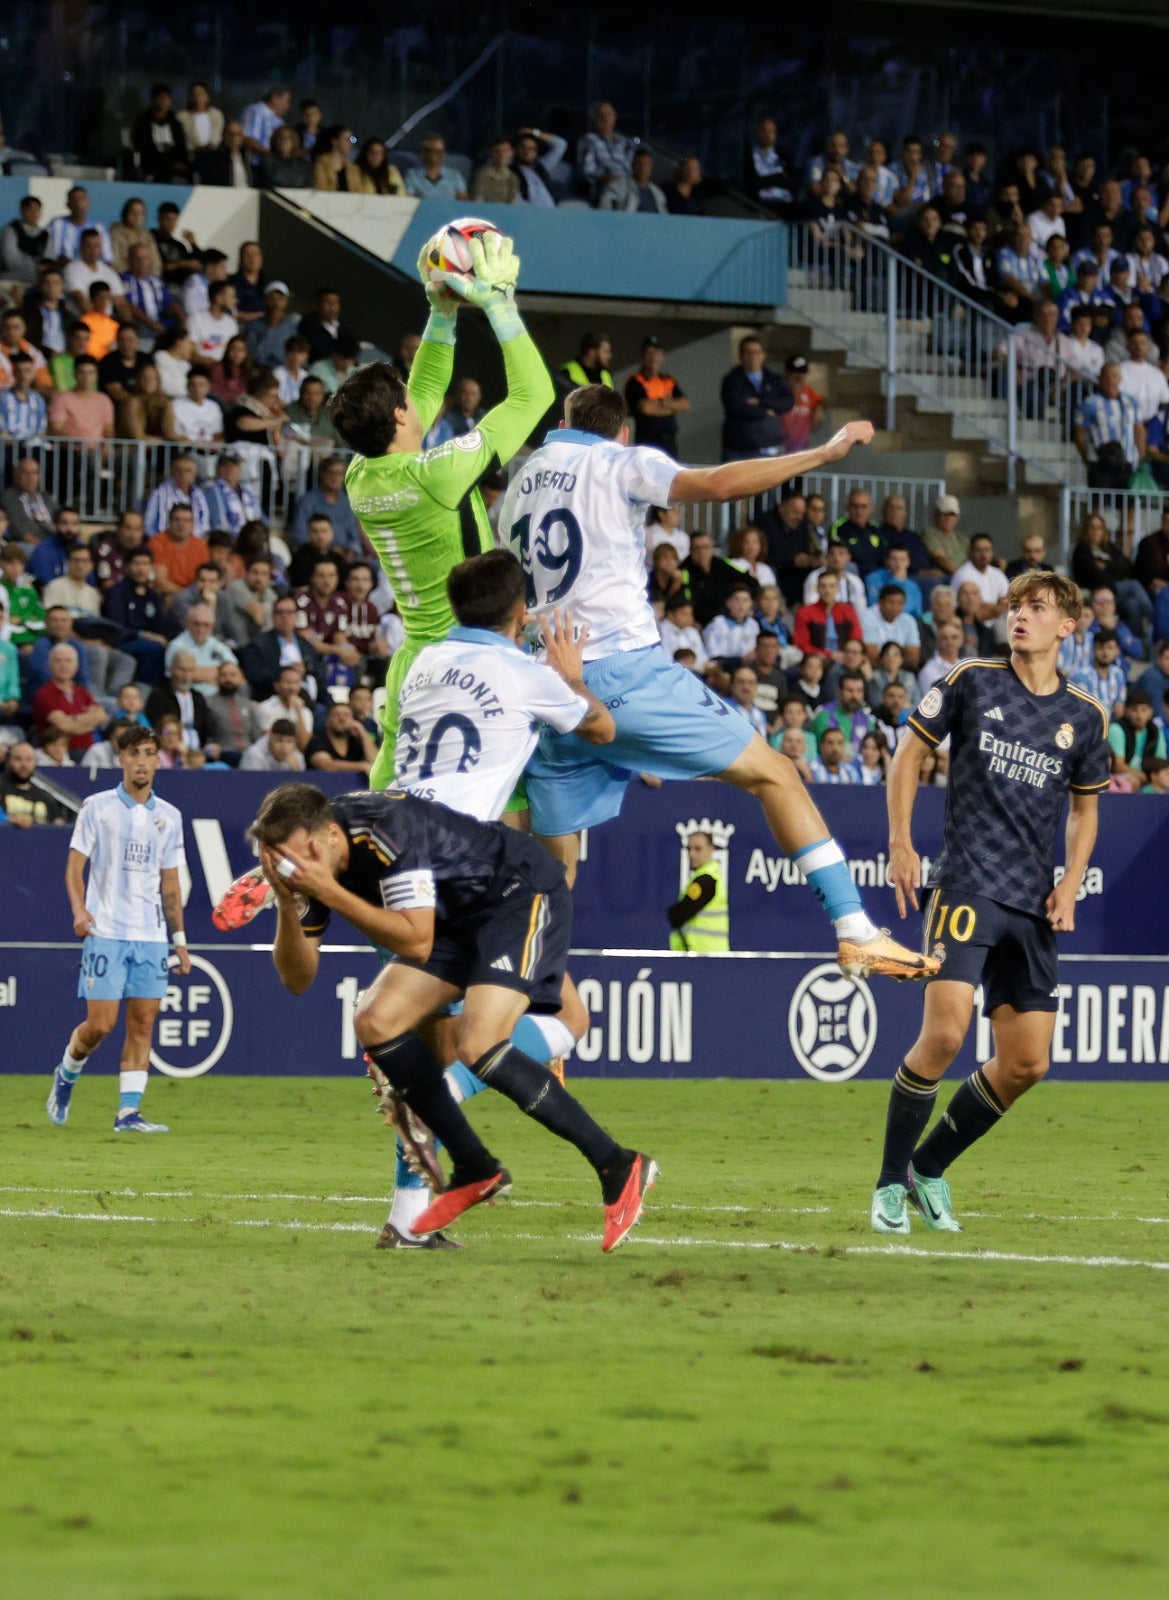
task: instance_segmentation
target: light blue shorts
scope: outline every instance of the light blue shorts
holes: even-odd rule
[[[616,654],[584,665],[584,681],[593,694],[610,710],[617,724],[617,737],[611,745],[593,746],[571,734],[562,735],[545,726],[525,775],[533,833],[554,837],[595,826],[618,815],[630,779],[643,772],[674,781],[706,777],[728,770],[754,737],[750,722],[709,690],[699,677],[668,659],[660,646]]]
[[[83,942],[78,997],[87,1001],[104,1001],[136,998],[161,999],[165,996],[168,980],[168,943],[155,941],[130,941],[97,937],[90,935]]]

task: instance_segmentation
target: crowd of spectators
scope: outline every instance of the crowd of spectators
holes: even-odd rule
[[[845,132],[831,132],[822,152],[797,173],[781,153],[775,120],[765,117],[758,126],[748,160],[747,184],[762,206],[808,225],[807,260],[839,283],[849,283],[868,309],[882,309],[888,274],[882,259],[869,259],[860,236],[894,247],[920,274],[901,278],[904,312],[934,318],[934,348],[955,361],[989,367],[1000,392],[1006,393],[1011,361],[1022,416],[1052,422],[1081,454],[1092,488],[1169,487],[1169,239],[1169,163],[1155,176],[1149,159],[1130,150],[1114,169],[1100,168],[1094,156],[1053,146],[1042,157],[1034,150],[1011,153],[992,174],[986,145],[941,132],[927,144],[915,134],[905,138],[895,160],[881,139],[871,139],[855,157]],[[1012,326],[1011,333],[987,349],[945,321],[929,284],[937,279]]]
[[[656,511],[645,532],[648,587],[666,654],[691,670],[795,764],[806,783],[880,785],[917,701],[962,658],[1007,655],[1006,630],[1008,582],[1022,571],[1053,570],[1041,535],[1025,535],[1018,558],[1004,562],[989,534],[960,532],[961,503],[949,493],[937,498],[930,526],[920,534],[908,526],[906,500],[896,494],[884,500],[878,521],[868,490],[852,490],[844,516],[829,524],[824,498],[792,488],[772,511],[731,535],[725,558],[707,533],[684,534],[672,513]],[[1158,527],[1141,538],[1130,560],[1097,512],[1087,519],[1074,549],[1070,571],[1084,591],[1083,615],[1060,651],[1059,670],[1102,702],[1109,712],[1113,791],[1169,793],[1169,517],[1166,511]],[[925,763],[921,783],[944,786],[948,767],[948,741]]]

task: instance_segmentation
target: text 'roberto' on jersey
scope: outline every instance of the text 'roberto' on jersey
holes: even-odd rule
[[[579,430],[565,428],[552,431],[511,481],[498,521],[501,540],[519,559],[526,575],[528,608],[542,617],[568,608],[577,626],[586,625],[590,633],[583,652],[585,661],[658,644],[660,635],[646,593],[643,528],[649,506],[667,506],[678,463],[654,447],[628,447]]]
[[[1109,777],[1108,716],[1099,702],[1062,679],[1056,692],[1040,697],[1025,687],[1008,662],[974,659],[960,662],[925,695],[908,720],[912,731],[934,748],[949,734],[951,741],[943,846],[930,874],[929,884],[979,895],[1042,916],[1053,884],[1056,840],[1068,793],[1094,793],[1107,787]]]

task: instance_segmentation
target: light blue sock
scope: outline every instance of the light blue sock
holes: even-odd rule
[[[524,1014],[516,1025],[511,1036],[511,1042],[515,1047],[540,1064],[548,1064],[553,1058],[553,1052],[540,1029],[530,1015]]]
[[[141,1092],[127,1091],[122,1091],[119,1098],[119,1116],[138,1111],[143,1097]]]
[[[840,937],[865,938],[878,931],[863,911],[862,902],[842,851],[834,839],[829,837],[809,845],[796,852],[792,859],[820,901]]]

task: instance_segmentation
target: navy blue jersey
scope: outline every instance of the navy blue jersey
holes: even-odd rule
[[[434,909],[438,928],[475,916],[503,900],[520,885],[545,894],[564,882],[564,869],[550,853],[528,836],[498,823],[484,823],[442,805],[393,790],[347,794],[331,802],[335,821],[345,830],[350,846],[349,864],[338,880],[343,887],[370,904],[392,910]],[[304,933],[319,937],[329,924],[330,910],[312,899],[301,919]]]
[[[925,695],[908,720],[911,730],[933,748],[949,734],[951,741],[943,846],[929,876],[929,886],[963,891],[1041,916],[1054,883],[1055,846],[1068,793],[1096,793],[1109,783],[1108,714],[1097,700],[1060,677],[1060,688],[1045,697],[1029,692],[1008,662],[974,659],[961,661]]]

